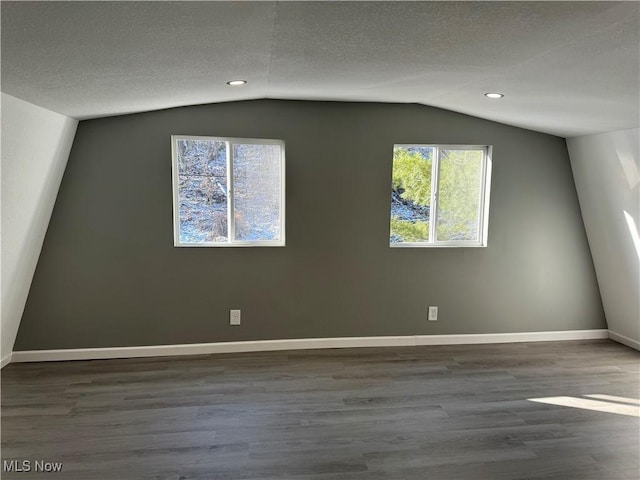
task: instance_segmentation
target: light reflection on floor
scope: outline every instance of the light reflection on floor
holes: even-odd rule
[[[548,404],[576,408],[591,410],[630,416],[640,417],[640,400],[631,398],[614,396],[602,394],[583,395],[587,398],[564,396],[537,398],[530,398],[529,401]]]
[[[607,400],[613,402],[622,403],[626,403],[634,405],[640,405],[640,400],[632,398],[623,397],[607,395],[603,394],[593,394],[589,395],[583,395],[586,397],[598,399],[603,400]]]

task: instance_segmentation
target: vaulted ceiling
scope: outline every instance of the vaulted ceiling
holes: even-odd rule
[[[2,91],[45,108],[79,119],[139,112],[186,105],[260,98],[421,103],[565,137],[638,127],[640,112],[640,2],[423,2],[419,1],[365,2],[189,2],[18,2],[2,1]],[[497,91],[505,94],[502,100],[489,100],[483,93]],[[237,78],[249,81],[243,87],[229,87],[226,82]]]

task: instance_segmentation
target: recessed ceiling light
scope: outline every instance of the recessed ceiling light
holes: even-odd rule
[[[496,99],[498,99],[504,97],[504,95],[500,93],[485,93],[484,95],[489,98]]]
[[[239,86],[244,85],[248,82],[245,80],[233,80],[227,82],[227,85],[234,86]]]

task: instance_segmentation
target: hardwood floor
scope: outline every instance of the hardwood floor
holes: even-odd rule
[[[145,479],[164,480],[192,479],[295,480],[409,480],[510,480],[523,479],[638,480],[639,476],[639,417],[538,402],[531,398],[573,397],[596,405],[634,407],[628,399],[639,399],[639,352],[606,340],[602,341],[322,350],[143,359],[87,361],[9,365],[2,370],[2,461],[30,460],[33,472],[36,460],[63,463],[62,473],[3,473],[2,478],[109,480]],[[586,395],[607,395],[623,398],[600,400]]]

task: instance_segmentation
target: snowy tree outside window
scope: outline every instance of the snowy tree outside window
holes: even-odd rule
[[[284,246],[284,142],[275,140],[182,136],[172,136],[174,202],[174,245],[179,246]]]
[[[491,147],[481,146],[399,145],[394,145],[393,154],[390,230],[390,247],[486,246],[488,221],[489,193],[491,170]]]

